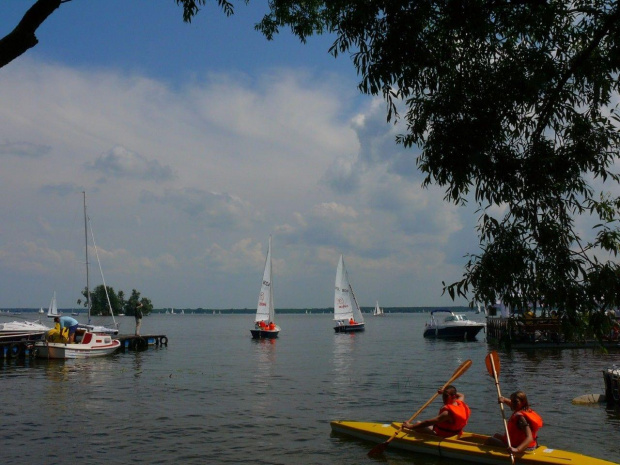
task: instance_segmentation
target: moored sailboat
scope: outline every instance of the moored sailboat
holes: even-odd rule
[[[336,333],[345,332],[355,332],[364,331],[365,327],[363,316],[352,289],[344,262],[343,256],[341,253],[337,269],[335,284],[334,309],[334,320],[338,323],[334,328]]]
[[[121,342],[117,339],[113,339],[111,335],[107,334],[94,333],[84,328],[79,328],[76,332],[76,343],[69,343],[59,330],[59,324],[57,328],[50,330],[44,339],[35,343],[37,357],[41,358],[56,359],[70,359],[99,357],[109,355],[115,352],[121,346]]]
[[[275,324],[275,312],[273,295],[271,245],[271,236],[270,236],[262,282],[260,290],[255,321],[255,328],[251,330],[252,338],[257,339],[265,338],[272,339],[277,338],[281,328]]]

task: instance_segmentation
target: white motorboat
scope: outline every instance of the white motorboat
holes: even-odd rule
[[[76,332],[76,343],[69,343],[60,336],[58,328],[49,330],[44,340],[35,342],[36,355],[40,358],[57,359],[71,359],[99,357],[113,354],[121,346],[121,342],[107,334],[98,334],[79,328]]]
[[[456,314],[446,309],[432,310],[430,321],[426,323],[425,329],[423,335],[424,337],[433,338],[473,340],[482,329],[485,328],[485,324],[469,320],[465,315],[460,314]]]
[[[50,328],[38,322],[22,321],[13,321],[11,322],[0,323],[0,342],[7,342],[32,341],[41,339],[46,332],[50,330]]]
[[[341,253],[338,265],[335,283],[334,310],[334,320],[338,323],[334,328],[336,333],[349,332],[358,332],[366,330],[363,316],[352,289],[344,262],[343,256]]]

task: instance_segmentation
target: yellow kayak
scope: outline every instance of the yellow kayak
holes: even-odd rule
[[[492,464],[505,465],[510,464],[510,456],[505,448],[483,445],[490,436],[464,432],[461,437],[442,438],[434,435],[420,432],[401,432],[396,439],[390,442],[389,448],[396,448],[448,458],[485,464]],[[546,446],[539,446],[535,450],[515,455],[515,464],[607,465],[620,465],[612,462],[572,452],[550,448]],[[380,423],[349,421],[332,421],[331,426],[333,432],[377,443],[382,443],[392,437],[401,428],[401,423],[384,424]]]

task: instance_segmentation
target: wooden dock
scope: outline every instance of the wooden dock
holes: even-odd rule
[[[121,348],[123,351],[130,350],[144,350],[148,349],[148,346],[152,346],[159,347],[168,345],[168,338],[164,335],[144,335],[138,336],[127,334],[125,335],[119,335],[113,338],[121,341]]]

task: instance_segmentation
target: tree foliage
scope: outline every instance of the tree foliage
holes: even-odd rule
[[[491,0],[424,0],[304,1],[283,0],[272,2],[272,9],[258,26],[269,39],[283,27],[288,27],[303,40],[312,33],[328,31],[337,35],[331,50],[333,55],[350,54],[361,79],[359,88],[363,93],[385,97],[388,120],[403,120],[407,131],[396,140],[406,147],[419,147],[418,168],[426,175],[424,183],[445,187],[445,200],[459,204],[474,201],[480,214],[478,225],[480,252],[469,257],[462,280],[444,287],[453,298],[458,295],[485,302],[500,299],[520,309],[533,302],[557,308],[570,321],[577,324],[583,314],[599,313],[620,304],[620,271],[615,260],[620,244],[617,221],[620,199],[602,190],[603,182],[617,188],[618,176],[613,170],[619,147],[617,104],[620,45],[620,10],[617,1]],[[596,218],[591,233],[582,231],[585,218]],[[587,324],[603,329],[605,318],[589,318]],[[503,215],[492,214],[492,207],[503,209]]]
[[[380,0],[272,0],[257,27],[270,40],[285,26],[304,42],[311,34],[330,33],[336,37],[330,52],[335,56],[349,55],[360,77],[359,90],[366,94],[384,96],[388,121],[402,121],[407,129],[396,141],[410,149],[425,177],[424,185],[437,184],[445,189],[445,199],[458,205],[473,201],[478,209],[479,253],[469,255],[462,280],[443,287],[451,297],[464,296],[485,303],[499,299],[519,309],[533,303],[555,307],[574,327],[593,326],[600,333],[606,324],[601,312],[620,304],[620,270],[615,260],[620,246],[620,234],[617,223],[620,199],[603,190],[617,188],[618,175],[613,171],[619,145],[617,104],[620,58],[620,7],[615,0]],[[38,0],[11,34],[0,41],[0,67],[36,43],[35,28],[63,2],[59,0]],[[183,9],[183,20],[190,22],[207,0],[175,0]],[[233,1],[216,1],[226,14],[233,13]],[[585,221],[594,219],[592,230],[582,229]]]
[[[134,315],[135,303],[139,300],[143,305],[142,311],[145,315],[152,312],[153,306],[149,298],[141,297],[139,292],[133,289],[130,298],[126,301],[122,290],[116,293],[113,288],[109,286],[99,285],[90,292],[91,315],[95,315],[110,316],[110,307],[115,315],[122,313],[129,315]],[[83,288],[82,294],[85,298],[83,302],[80,298],[77,302],[79,306],[82,303],[85,308],[88,308],[88,300],[87,289]]]

